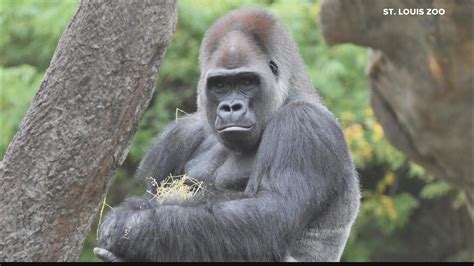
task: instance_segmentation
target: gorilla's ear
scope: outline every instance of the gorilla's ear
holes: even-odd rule
[[[274,74],[277,78],[279,74],[278,70],[278,67],[275,62],[271,60],[269,63],[270,68],[273,74]]]

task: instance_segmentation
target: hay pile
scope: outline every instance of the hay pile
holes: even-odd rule
[[[154,197],[152,198],[161,201],[167,199],[178,199],[185,200],[195,196],[197,192],[203,189],[203,182],[186,175],[174,176],[171,175],[159,183],[152,177],[148,177],[147,179],[150,179],[153,187],[156,188],[156,192],[146,191],[150,194]]]

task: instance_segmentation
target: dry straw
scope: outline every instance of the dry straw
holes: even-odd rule
[[[155,192],[147,191],[147,193],[152,194],[153,198],[159,201],[170,198],[184,199],[188,199],[196,195],[196,193],[202,189],[203,182],[190,177],[186,175],[174,176],[171,175],[159,183],[152,177],[148,177],[147,179],[150,179],[152,183],[152,186],[156,188]]]
[[[156,188],[155,192],[145,191],[153,196],[151,200],[155,199],[161,202],[166,199],[181,199],[183,200],[188,199],[196,195],[197,192],[203,189],[203,182],[195,179],[186,175],[174,176],[171,175],[159,183],[152,177],[146,178],[151,180],[152,186]],[[110,205],[106,203],[106,199],[104,198],[101,209],[99,215],[99,220],[96,233],[97,241],[99,237],[99,230],[105,208],[105,207],[109,207],[113,212],[113,208]],[[126,238],[131,228],[127,227],[125,233],[125,238]]]

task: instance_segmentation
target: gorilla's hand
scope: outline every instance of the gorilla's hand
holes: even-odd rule
[[[116,255],[106,249],[98,248],[97,247],[93,249],[93,251],[97,258],[98,258],[104,262],[124,262],[124,260],[116,256]]]
[[[112,262],[117,261],[125,261],[143,258],[142,252],[143,248],[141,244],[143,241],[141,237],[142,230],[149,230],[150,225],[144,226],[142,224],[146,219],[148,212],[158,209],[158,203],[149,202],[149,200],[144,198],[129,198],[122,204],[106,214],[100,226],[99,230],[98,247],[93,251],[99,259]]]

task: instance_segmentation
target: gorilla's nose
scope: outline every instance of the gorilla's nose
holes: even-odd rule
[[[233,122],[237,121],[243,117],[247,111],[246,103],[242,100],[234,100],[232,101],[223,101],[218,105],[217,109],[217,113],[220,118],[227,122]]]

